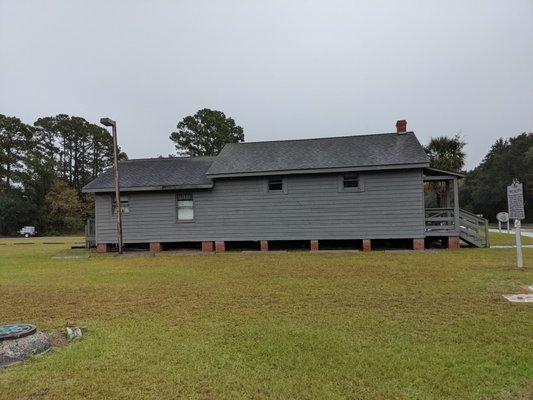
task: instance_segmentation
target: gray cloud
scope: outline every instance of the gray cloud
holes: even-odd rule
[[[529,0],[503,1],[267,1],[33,1],[0,0],[0,113],[19,116],[30,123],[40,116],[64,113],[79,115],[95,122],[103,115],[117,119],[120,142],[131,157],[146,157],[175,152],[168,136],[180,119],[205,106],[222,110],[244,127],[247,141],[393,131],[396,119],[405,118],[422,142],[427,142],[431,136],[461,132],[468,142],[468,167],[477,165],[495,139],[533,129],[533,3]]]

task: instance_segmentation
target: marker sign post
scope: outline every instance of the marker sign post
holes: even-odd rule
[[[521,222],[520,220],[525,218],[523,195],[523,184],[515,180],[512,185],[507,186],[507,193],[509,217],[510,219],[514,219],[514,223],[516,236],[517,262],[517,268],[523,268],[523,260],[521,244]]]

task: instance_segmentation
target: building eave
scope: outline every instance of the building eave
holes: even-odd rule
[[[211,184],[193,185],[187,185],[165,186],[150,186],[128,187],[121,187],[119,192],[128,192],[151,191],[158,191],[181,190],[204,189],[211,189],[213,186],[212,182]],[[105,188],[83,188],[82,191],[84,193],[111,193],[115,191],[115,187],[107,187]]]
[[[424,175],[429,176],[440,176],[438,177],[446,176],[459,178],[463,178],[467,175],[461,173],[443,170],[435,168],[429,167],[425,167],[423,173],[424,171]]]
[[[341,167],[330,168],[310,169],[286,170],[259,171],[255,172],[228,173],[220,174],[207,174],[207,177],[212,179],[219,178],[247,177],[260,176],[286,175],[305,174],[320,174],[331,173],[359,171],[367,171],[390,170],[424,168],[428,167],[429,163],[415,163],[411,164],[382,165],[376,166],[363,166]]]

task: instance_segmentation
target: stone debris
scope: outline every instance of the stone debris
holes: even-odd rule
[[[520,288],[526,292],[528,292],[533,293],[533,285],[529,285],[525,284],[526,285],[520,285]]]
[[[533,294],[506,294],[502,296],[509,301],[515,303],[533,303]]]
[[[72,327],[68,326],[67,328],[66,326],[66,335],[68,340],[71,341],[75,341],[81,339],[83,335],[83,330],[81,327],[73,326]]]

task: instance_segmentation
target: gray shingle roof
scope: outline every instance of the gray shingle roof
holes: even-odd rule
[[[423,148],[416,137],[411,131],[404,134],[391,133],[338,137],[296,140],[238,143],[226,145],[207,172],[208,176],[250,175],[274,172],[313,170],[352,168],[363,168],[423,166],[428,166],[428,159]]]
[[[215,157],[171,157],[169,158],[135,159],[119,162],[120,184],[122,190],[143,190],[152,189],[193,188],[212,187],[212,181],[205,175]],[[84,192],[102,191],[110,191],[114,190],[114,175],[113,168],[109,168],[88,184],[83,189]]]
[[[121,190],[153,190],[199,188],[210,188],[213,184],[210,177],[224,176],[257,175],[279,173],[325,172],[338,170],[388,168],[426,167],[430,165],[423,148],[412,131],[404,134],[392,133],[312,139],[238,143],[226,145],[217,157],[185,157],[142,159],[124,161],[119,164]],[[106,191],[114,191],[114,178],[113,169],[109,168],[83,188],[83,192]]]

